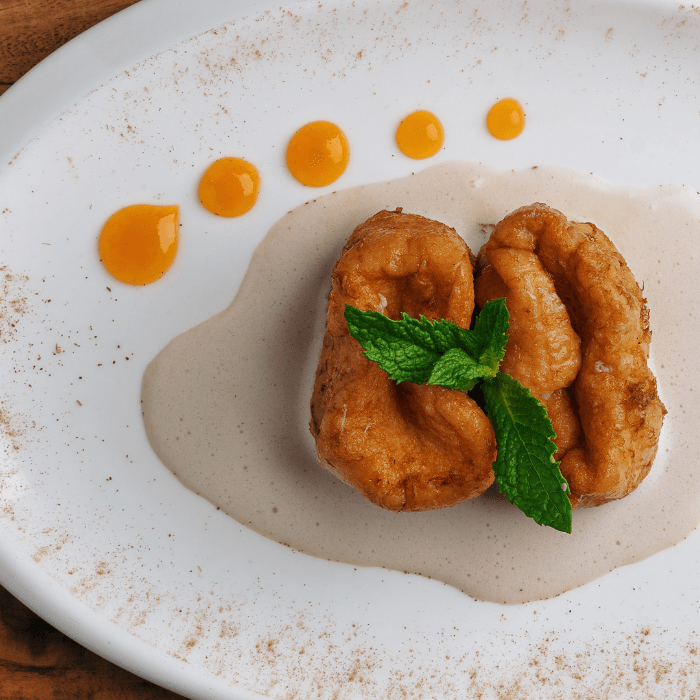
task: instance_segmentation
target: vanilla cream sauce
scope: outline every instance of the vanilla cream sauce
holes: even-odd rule
[[[246,526],[270,538],[317,557],[420,574],[442,580],[481,600],[517,603],[554,596],[677,543],[700,522],[700,490],[691,487],[699,459],[683,432],[700,424],[689,381],[683,381],[683,312],[668,301],[684,280],[696,278],[700,199],[683,188],[619,188],[583,172],[554,168],[506,171],[476,164],[454,163],[436,166],[406,178],[334,192],[297,208],[275,224],[256,250],[235,299],[226,310],[172,340],[148,365],[142,384],[143,417],[150,443],[162,461],[183,483]],[[543,201],[573,220],[594,222],[622,251],[649,301],[653,334],[652,357],[667,414],[658,454],[651,473],[635,493],[620,501],[574,513],[571,536],[537,525],[492,488],[481,497],[444,510],[419,513],[390,513],[373,505],[319,466],[309,429],[309,402],[321,344],[332,265],[353,228],[381,209],[401,208],[452,225],[476,254],[488,237],[491,227],[513,209]],[[700,337],[696,319],[690,331]]]

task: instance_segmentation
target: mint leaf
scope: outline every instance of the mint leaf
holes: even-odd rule
[[[478,362],[459,348],[454,348],[449,350],[437,360],[426,383],[430,385],[436,385],[466,392],[474,388],[479,379],[487,378],[492,376],[491,368]]]
[[[490,376],[494,377],[498,372],[500,364],[504,357],[506,345],[508,341],[507,333],[509,326],[509,313],[506,306],[505,298],[487,302],[477,317],[474,328],[467,338],[469,345],[467,351],[478,359],[480,364],[489,366],[492,371]]]
[[[350,333],[361,345],[368,359],[375,362],[396,382],[409,381],[421,384],[427,381],[434,365],[441,356],[441,349],[446,345],[435,331],[434,326],[422,316],[420,320],[413,319],[404,313],[402,321],[394,321],[380,313],[372,311],[362,311],[350,305],[346,304],[344,313]]]
[[[550,526],[560,531],[570,533],[572,525],[572,507],[567,495],[569,488],[552,456],[557,450],[551,438],[557,437],[544,407],[529,391],[508,374],[498,373],[496,377],[485,381],[482,386],[488,415],[493,424],[497,443],[497,458],[493,465],[495,476],[501,490],[509,500],[539,524]]]
[[[475,379],[496,375],[507,341],[508,314],[504,298],[486,304],[478,318],[475,330],[467,330],[448,320],[430,321],[423,316],[416,320],[403,312],[402,319],[395,321],[375,311],[362,311],[346,303],[344,313],[350,333],[361,345],[367,358],[375,362],[396,382],[409,381],[420,384],[427,383],[454,388],[473,387]],[[441,362],[444,355],[454,349],[462,350],[461,362],[454,362],[458,356],[454,354]],[[477,369],[474,365],[482,365],[487,369]],[[459,370],[464,370],[464,376],[460,375]]]

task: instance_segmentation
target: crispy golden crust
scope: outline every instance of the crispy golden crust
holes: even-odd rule
[[[482,309],[486,301],[505,296],[510,316],[509,339],[501,369],[515,378],[537,395],[547,394],[570,385],[576,377],[581,365],[580,339],[572,327],[567,310],[557,294],[553,281],[534,252],[510,247],[489,249],[483,256],[488,265],[476,282],[476,301]]]
[[[523,255],[536,257],[566,310],[572,328],[581,339],[580,365],[573,383],[573,391],[581,428],[581,437],[573,447],[569,436],[560,469],[571,487],[573,506],[593,506],[624,497],[635,489],[648,472],[655,456],[665,409],[657,394],[656,381],[647,365],[650,337],[646,302],[629,268],[611,241],[592,224],[570,223],[561,213],[542,204],[536,204],[516,210],[501,221],[480,253],[479,262],[489,274],[477,289],[481,301],[505,290],[509,309],[518,289],[519,298],[533,297],[531,318],[537,319],[543,298],[549,298],[551,292],[545,284],[532,285],[530,278],[518,278],[516,261]],[[550,390],[540,381],[545,374],[539,368],[546,363],[548,335],[544,334],[545,343],[535,346],[532,370],[519,355],[512,362],[524,378],[523,384],[539,395]],[[551,354],[554,365],[560,362],[559,351],[568,344],[571,359],[575,354],[570,332],[557,320]],[[556,408],[568,434],[574,434],[577,427],[563,404]],[[515,326],[528,325],[527,305],[514,303]],[[560,334],[570,339],[560,343]]]
[[[554,441],[557,447],[557,451],[553,456],[555,461],[561,461],[567,452],[579,443],[581,435],[581,427],[577,409],[569,388],[563,388],[546,395],[536,397],[542,402],[546,409],[556,435]]]
[[[359,343],[349,335],[343,312],[346,302],[364,310],[377,310],[396,320],[403,311],[415,317],[422,314],[431,319],[445,318],[468,328],[474,305],[471,254],[463,239],[443,224],[399,211],[377,213],[352,233],[333,271],[324,340],[311,402],[311,431],[315,439],[321,464],[378,506],[395,511],[422,511],[450,506],[483,493],[493,481],[492,463],[495,458],[495,437],[489,420],[471,398],[461,392],[405,382],[398,385],[362,354]]]

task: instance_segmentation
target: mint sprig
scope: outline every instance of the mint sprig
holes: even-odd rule
[[[488,415],[493,424],[497,443],[497,458],[493,465],[495,477],[500,489],[510,501],[538,523],[570,534],[572,526],[572,507],[567,495],[570,491],[567,483],[553,457],[557,449],[552,440],[556,435],[544,406],[521,383],[505,373],[498,373],[495,377],[483,383],[482,387]]]
[[[378,364],[396,382],[410,381],[419,384],[428,383],[465,391],[473,388],[478,379],[495,376],[505,353],[509,315],[504,300],[498,300],[487,304],[477,319],[474,330],[467,330],[448,320],[429,321],[424,315],[415,319],[402,312],[402,320],[395,321],[375,311],[362,311],[346,303],[344,314],[351,334],[359,341],[367,357]]]
[[[468,330],[446,320],[430,321],[423,316],[416,320],[403,312],[401,319],[395,321],[377,312],[360,310],[346,303],[345,316],[351,334],[360,343],[367,358],[375,362],[396,382],[410,381],[414,383],[435,385],[468,392],[481,380],[487,411],[494,428],[498,451],[493,467],[497,483],[508,499],[536,522],[566,532],[571,532],[572,510],[567,494],[568,486],[552,456],[557,449],[552,440],[556,435],[543,405],[519,382],[507,374],[499,372],[508,339],[509,314],[503,298],[485,304],[472,329]]]

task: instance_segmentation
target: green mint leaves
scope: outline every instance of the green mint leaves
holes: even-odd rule
[[[521,383],[505,373],[500,373],[482,385],[488,415],[492,422],[497,442],[497,458],[493,465],[496,481],[509,500],[540,525],[546,525],[570,534],[572,526],[572,507],[567,495],[569,488],[559,469],[559,463],[552,460],[557,448],[551,439],[557,437],[544,407]]]
[[[524,387],[509,375],[498,371],[505,353],[509,315],[504,298],[487,303],[477,318],[473,330],[468,330],[446,320],[430,321],[423,316],[416,320],[403,313],[401,320],[395,321],[378,312],[362,311],[346,303],[345,316],[351,335],[360,343],[367,358],[375,362],[396,382],[410,381],[414,383],[435,385],[468,392],[481,380],[487,411],[494,428],[498,451],[493,467],[497,483],[508,499],[539,524],[547,525],[564,532],[571,532],[572,510],[567,494],[569,489],[553,457],[556,447],[552,441],[555,434],[543,405]]]
[[[417,320],[403,313],[401,320],[395,321],[375,311],[362,311],[346,303],[345,316],[350,332],[360,343],[368,359],[375,362],[397,382],[409,381],[419,384],[427,383],[465,391],[474,387],[479,379],[495,376],[505,352],[509,315],[503,299],[486,305],[477,320],[474,330],[466,330],[451,322],[444,320],[432,322],[422,316]]]

